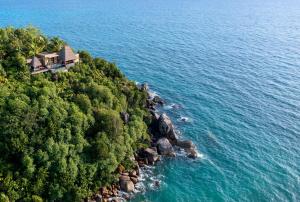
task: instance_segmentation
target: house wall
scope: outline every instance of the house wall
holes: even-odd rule
[[[79,54],[75,54],[76,60],[75,58],[75,63],[78,63],[80,58],[79,59]]]
[[[47,65],[46,64],[45,57],[43,56],[40,57],[41,60],[40,60],[43,66]]]

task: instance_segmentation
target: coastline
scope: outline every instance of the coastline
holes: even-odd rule
[[[164,100],[156,94],[152,93],[147,83],[140,84],[142,85],[137,84],[139,90],[147,93],[147,101],[145,107],[150,114],[150,123],[148,123],[148,131],[151,137],[151,142],[149,147],[137,151],[135,155],[131,159],[134,165],[133,169],[126,169],[123,165],[119,165],[117,170],[119,174],[119,182],[106,187],[100,188],[98,192],[94,194],[91,198],[84,200],[88,202],[99,202],[114,201],[112,202],[126,201],[134,198],[137,193],[148,191],[143,189],[144,173],[151,168],[155,167],[157,162],[161,161],[161,157],[176,158],[176,150],[183,150],[187,158],[195,159],[195,158],[199,157],[195,144],[189,140],[183,140],[179,138],[174,125],[168,115],[165,113],[158,112],[157,107],[166,105],[165,104]],[[152,182],[152,186],[159,189],[161,181],[153,179]],[[129,115],[125,112],[120,115],[125,123],[130,119]],[[150,178],[153,176],[149,176],[146,178]]]
[[[165,104],[163,99],[151,92],[147,84],[138,85],[128,79],[115,65],[100,58],[93,58],[87,51],[79,51],[75,54],[71,47],[58,38],[46,38],[36,29],[32,27],[20,29],[6,28],[2,29],[3,33],[11,36],[5,42],[4,63],[0,63],[0,84],[2,88],[3,101],[0,107],[3,116],[0,120],[1,125],[5,126],[1,134],[2,140],[1,144],[8,145],[1,148],[4,155],[1,160],[11,166],[15,168],[13,178],[9,166],[4,168],[5,180],[0,176],[0,184],[10,189],[0,191],[0,197],[14,201],[21,199],[27,200],[60,199],[67,201],[119,201],[133,198],[137,192],[143,192],[143,181],[151,174],[150,169],[163,157],[172,158],[176,156],[176,148],[182,148],[190,158],[197,158],[196,146],[190,141],[180,139],[170,118],[164,113],[159,113],[158,107]],[[29,44],[25,43],[26,37],[43,38],[43,43],[39,47],[43,52],[37,50],[33,52],[28,49]],[[18,44],[23,48],[17,49],[13,55],[10,50],[15,50],[10,39],[15,37],[19,39]],[[28,86],[14,91],[10,90],[12,86]],[[160,187],[160,181],[153,180],[153,187]],[[48,63],[48,57],[53,58],[55,65]],[[14,66],[16,61],[20,70],[16,73]],[[25,144],[20,144],[23,138],[27,138]],[[52,71],[62,67],[65,71]],[[12,185],[9,180],[15,180],[16,185]],[[24,185],[24,179],[32,183]],[[27,187],[28,191],[23,193],[23,187]],[[51,194],[45,192],[50,186]],[[18,37],[21,33],[25,34],[22,38]],[[28,98],[20,101],[19,97]],[[19,125],[26,126],[26,131]],[[13,188],[19,190],[16,194]],[[46,174],[40,172],[45,169]],[[49,71],[41,72],[40,69]],[[12,124],[11,119],[15,120]]]

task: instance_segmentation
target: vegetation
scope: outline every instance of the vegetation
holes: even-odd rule
[[[32,27],[18,29],[10,28],[0,29],[0,170],[0,201],[79,201],[88,196],[100,187],[116,181],[116,170],[119,164],[128,165],[129,159],[137,149],[150,143],[145,120],[148,115],[143,106],[146,99],[146,93],[139,91],[135,84],[124,77],[116,65],[99,58],[93,58],[85,51],[80,52],[81,62],[66,73],[59,73],[55,75],[47,73],[31,76],[25,59],[43,51],[58,51],[65,43],[57,37],[49,39],[41,34],[39,30]],[[130,119],[128,123],[124,123],[120,116],[121,111],[129,113]]]

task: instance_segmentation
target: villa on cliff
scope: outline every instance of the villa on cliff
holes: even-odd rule
[[[30,67],[31,71],[31,74],[37,74],[50,71],[50,72],[54,73],[60,71],[66,72],[69,68],[73,66],[77,63],[79,62],[79,54],[75,54],[71,48],[69,46],[65,45],[59,52],[53,52],[51,53],[47,52],[43,52],[36,55],[29,59],[27,59],[27,63]]]

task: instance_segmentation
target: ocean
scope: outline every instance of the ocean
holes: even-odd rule
[[[145,185],[147,192],[138,194],[133,201],[165,202],[214,201],[300,201],[300,0],[294,0],[171,0],[88,0],[84,1],[76,0],[0,0],[0,27],[8,26],[21,27],[30,24],[39,28],[48,36],[59,36],[68,42],[73,48],[90,51],[93,55],[115,62],[129,78],[138,82],[147,82],[153,91],[166,100],[167,104],[161,111],[167,112],[180,132],[181,138],[193,140],[201,154],[200,158],[192,160],[180,155],[174,159],[165,159],[150,171],[156,179],[161,181],[161,186],[156,188],[149,184]],[[177,109],[172,109],[171,104],[181,106]],[[181,121],[183,117],[187,118],[186,122]]]

